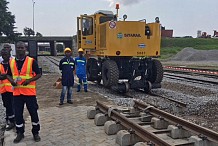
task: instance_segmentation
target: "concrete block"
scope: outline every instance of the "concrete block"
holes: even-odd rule
[[[106,134],[111,135],[117,134],[117,132],[125,128],[121,125],[120,124],[116,124],[116,122],[112,121],[107,121],[104,125],[104,129]]]
[[[138,119],[142,122],[151,122],[151,120],[153,116],[152,115],[148,115],[146,114],[144,115],[143,115]]]
[[[90,119],[94,119],[96,114],[100,113],[100,111],[95,109],[95,107],[90,108],[92,109],[88,109],[87,114],[87,118]]]
[[[132,113],[138,113],[139,111],[139,110],[133,107],[129,107],[129,112]]]
[[[167,133],[167,135],[174,139],[180,139],[187,138],[191,136],[191,133],[190,132],[186,130],[181,127],[182,128],[173,125],[169,125],[168,128],[168,129],[172,131],[169,133]]]
[[[139,142],[134,145],[135,146],[148,146],[147,143],[141,142]]]
[[[195,143],[194,146],[218,146],[218,144],[210,141],[208,140],[202,140],[204,139],[197,137],[199,136],[192,136],[189,138],[189,142],[194,142]]]
[[[126,130],[122,130],[118,132],[116,138],[116,143],[120,145],[121,146],[126,146],[133,145],[140,141],[140,139],[137,135],[133,134],[131,134],[127,131]]]
[[[163,129],[167,129],[168,125],[169,125],[167,120],[166,122],[164,119],[161,119],[154,117],[151,119],[151,121],[153,124],[151,126],[156,129],[160,130]]]
[[[96,126],[103,126],[108,119],[108,117],[101,113],[99,113],[95,115],[95,117],[94,122]]]

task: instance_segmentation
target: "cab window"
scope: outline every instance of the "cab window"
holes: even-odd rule
[[[82,20],[82,24],[83,28],[82,26],[82,32],[83,36],[86,36],[94,34],[93,33],[93,19],[90,17],[84,17]]]
[[[105,22],[113,20],[116,21],[117,20],[113,17],[107,17],[103,16],[101,17],[100,18],[100,24]],[[114,19],[115,19],[116,20],[114,20]]]

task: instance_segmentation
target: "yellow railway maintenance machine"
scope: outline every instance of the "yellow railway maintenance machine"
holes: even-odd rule
[[[87,62],[87,77],[89,81],[94,81],[101,82],[102,79],[104,87],[110,87],[118,89],[121,92],[126,92],[130,89],[144,89],[147,93],[153,88],[160,88],[163,75],[163,70],[162,65],[159,60],[152,59],[160,56],[160,47],[161,35],[159,19],[157,16],[154,23],[146,23],[146,20],[138,21],[124,21],[128,16],[124,15],[124,20],[122,21],[117,21],[117,16],[119,15],[115,15],[110,11],[98,11],[93,15],[88,15],[84,14],[77,18],[77,27],[78,31],[77,38],[78,48],[83,48],[86,56],[89,56]]]

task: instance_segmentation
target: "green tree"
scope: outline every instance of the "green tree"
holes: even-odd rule
[[[9,41],[13,41],[15,39],[16,35],[14,31],[15,25],[14,27],[15,21],[15,17],[12,13],[8,11],[8,7],[6,6],[10,3],[5,0],[0,0],[0,36],[1,36],[5,35]]]
[[[35,34],[35,33],[31,28],[25,27],[23,30],[24,35],[30,37],[31,35],[34,36]]]
[[[36,37],[42,37],[43,35],[41,33],[37,32],[36,35]]]
[[[57,52],[61,52],[60,53],[64,51],[64,48],[62,44],[57,44],[56,46]]]

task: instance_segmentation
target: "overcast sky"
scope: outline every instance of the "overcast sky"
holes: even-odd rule
[[[169,29],[174,29],[174,36],[192,36],[196,37],[197,33],[197,30],[205,31],[212,35],[214,30],[218,30],[218,0],[35,0],[35,31],[42,33],[45,36],[51,35],[54,36],[72,36],[76,34],[76,17],[82,14],[92,14],[98,10],[111,10],[116,12],[115,7],[115,3],[118,2],[120,3],[120,18],[124,14],[128,14],[128,20],[140,20],[146,18],[148,22],[153,22],[155,17],[159,17],[162,25]],[[33,22],[33,5],[32,0],[7,0],[11,3],[7,6],[9,6],[9,10],[15,15],[16,19],[16,25],[18,32],[23,32],[24,27],[32,27],[33,25],[32,20]]]

